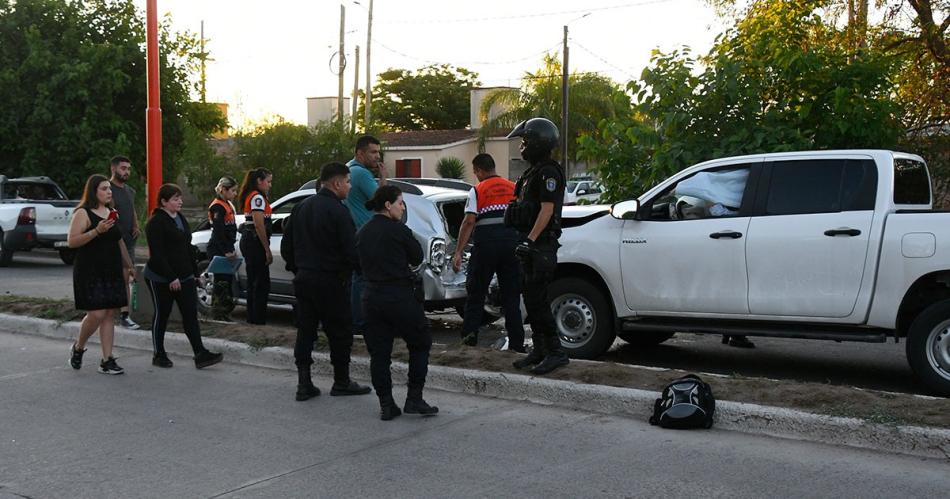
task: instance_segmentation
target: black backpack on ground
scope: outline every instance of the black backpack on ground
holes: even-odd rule
[[[653,414],[649,421],[653,425],[657,425],[666,428],[682,429],[693,428],[710,428],[713,423],[713,417],[715,409],[715,401],[710,386],[695,375],[689,374],[672,382],[664,388],[660,398],[655,401]]]

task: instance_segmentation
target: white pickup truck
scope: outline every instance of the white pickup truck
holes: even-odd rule
[[[64,263],[71,264],[74,257],[74,251],[65,246],[71,214],[78,202],[69,199],[59,186],[47,177],[8,178],[0,174],[0,267],[9,265],[15,251],[28,251],[37,247],[54,248],[58,250]]]
[[[922,157],[882,150],[845,150],[780,153],[716,159],[687,168],[639,197],[610,206],[565,208],[557,274],[548,292],[563,344],[574,357],[593,358],[608,350],[616,336],[632,344],[660,344],[677,332],[689,332],[867,342],[905,339],[908,362],[919,379],[934,392],[950,396],[950,213],[933,212],[930,176]]]

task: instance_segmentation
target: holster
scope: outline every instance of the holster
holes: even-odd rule
[[[504,222],[506,226],[513,228],[518,231],[524,233],[530,232],[540,211],[540,204],[535,202],[514,200],[508,203],[505,213]]]

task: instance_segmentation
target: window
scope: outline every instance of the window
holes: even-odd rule
[[[925,165],[918,161],[907,159],[894,159],[894,204],[922,205],[930,204],[931,200],[930,182]]]
[[[275,214],[290,214],[295,206],[309,196],[299,196],[290,199],[273,208],[272,213]]]
[[[873,210],[876,197],[877,171],[873,161],[865,160],[816,159],[817,160],[779,161],[772,163],[767,200],[765,210],[765,215],[786,215],[869,210]]]
[[[650,220],[686,220],[737,216],[744,197],[750,171],[749,167],[727,167],[699,172],[681,180],[673,186],[667,189],[653,201],[650,211]]]

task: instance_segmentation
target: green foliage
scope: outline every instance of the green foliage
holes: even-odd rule
[[[93,173],[108,173],[108,159],[115,154],[125,154],[132,159],[134,168],[131,183],[144,195],[146,81],[144,17],[131,2],[115,0],[36,0],[22,1],[0,0],[0,168],[8,175],[47,175],[55,179],[72,196],[78,195],[86,177]],[[199,115],[190,106],[189,93],[193,87],[197,40],[192,34],[171,32],[165,19],[160,34],[162,50],[160,79],[163,115],[164,175],[167,180],[175,179],[181,167],[190,132],[206,135],[216,128],[227,126],[221,115],[194,123],[188,120]]]
[[[464,179],[465,175],[465,165],[463,161],[457,157],[447,156],[439,159],[436,165],[436,171],[442,178],[457,179]]]
[[[840,44],[841,31],[824,24],[815,13],[819,0],[764,0],[754,4],[746,16],[720,38],[707,57],[697,60],[686,48],[666,54],[655,52],[649,67],[643,71],[642,80],[628,83],[628,91],[637,97],[632,114],[620,120],[603,120],[596,135],[581,139],[582,155],[598,164],[596,168],[607,189],[607,201],[633,198],[663,179],[689,165],[716,157],[780,151],[846,148],[895,148],[903,132],[896,117],[900,110],[891,97],[893,86],[889,78],[896,61],[872,51],[854,57]]]
[[[300,187],[303,183],[318,177],[322,166],[329,162],[346,162],[353,157],[353,150],[358,135],[349,133],[349,123],[340,124],[332,121],[320,123],[314,128],[289,123],[280,118],[273,121],[260,124],[249,130],[240,132],[235,135],[239,152],[237,164],[231,167],[235,170],[245,170],[262,166],[273,172],[273,184],[270,198],[275,199]],[[243,178],[244,171],[238,171],[236,177]]]
[[[469,123],[470,113],[470,89],[479,85],[477,73],[447,65],[431,65],[412,71],[401,69],[390,69],[379,74],[373,90],[372,117],[375,126],[393,130],[458,129],[466,127]],[[361,105],[358,119],[362,120],[362,106]]]
[[[542,67],[533,73],[526,73],[521,89],[500,89],[491,93],[483,100],[480,114],[484,124],[481,129],[482,138],[506,128],[511,128],[521,121],[535,117],[543,117],[553,121],[562,131],[562,64],[554,54],[548,54],[544,58]],[[571,162],[576,162],[578,157],[575,145],[579,137],[596,133],[598,125],[602,120],[614,120],[630,113],[630,98],[622,92],[619,86],[608,78],[593,73],[573,73],[569,76],[568,157]],[[499,114],[489,119],[494,109],[501,110]]]

